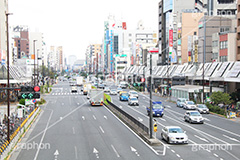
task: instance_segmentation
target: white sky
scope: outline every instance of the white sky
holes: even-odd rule
[[[45,42],[49,46],[63,46],[63,52],[67,58],[70,55],[77,55],[78,58],[85,59],[85,55],[86,47],[91,43],[102,43],[104,32],[104,22],[110,13],[115,15],[116,19],[121,19],[127,23],[127,29],[136,29],[138,20],[143,20],[145,28],[158,29],[158,2],[161,0],[9,0],[9,12],[14,14],[9,17],[10,25],[28,25],[31,31],[35,31],[36,30],[43,33]]]

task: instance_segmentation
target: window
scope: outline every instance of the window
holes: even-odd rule
[[[131,35],[133,34],[129,34],[129,37],[133,36]]]

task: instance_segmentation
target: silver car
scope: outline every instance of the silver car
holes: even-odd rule
[[[132,105],[130,106],[134,105],[138,105],[137,106],[139,105],[138,99],[135,97],[130,97],[128,100],[128,105]]]
[[[111,89],[110,91],[110,95],[117,95],[117,90],[115,89]]]
[[[200,113],[204,113],[209,114],[209,110],[207,106],[204,104],[197,104],[197,109]]]
[[[183,105],[184,110],[185,109],[194,110],[196,109],[196,106],[194,102],[192,101],[185,101]]]
[[[184,116],[184,120],[189,122],[190,123],[202,123],[203,124],[204,123],[204,119],[201,114],[197,111],[187,111]]]
[[[162,130],[162,131],[161,135],[162,139],[166,140],[169,144],[173,143],[177,144],[181,143],[186,144],[188,143],[188,136],[187,136],[185,131],[184,131],[178,126],[165,126]]]
[[[138,98],[138,93],[135,91],[129,91],[129,95],[130,97],[134,97]]]

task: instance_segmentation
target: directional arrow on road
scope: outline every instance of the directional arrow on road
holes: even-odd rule
[[[55,158],[55,160],[57,160],[57,158],[59,154],[58,150],[56,150],[54,154]]]
[[[95,155],[96,153],[96,158],[99,158],[98,152],[99,153],[97,149],[95,148],[94,147],[93,152]]]
[[[107,116],[104,116],[105,119],[107,119]]]
[[[136,149],[131,146],[130,147],[132,152],[136,152],[134,153],[138,156],[140,156],[137,151]]]

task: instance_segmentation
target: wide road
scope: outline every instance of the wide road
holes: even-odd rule
[[[164,116],[162,118],[158,117],[154,117],[157,121],[158,127],[158,131],[156,134],[157,138],[160,139],[166,148],[166,158],[170,155],[175,154],[175,159],[193,160],[212,159],[221,160],[226,159],[236,160],[240,159],[240,124],[236,122],[223,118],[219,116],[208,114],[202,116],[206,119],[204,124],[190,124],[184,121],[184,114],[186,110],[176,107],[176,104],[167,102],[167,98],[163,98],[159,96],[153,95],[153,101],[162,101],[166,107]],[[119,101],[119,95],[111,95],[113,103],[127,112],[133,116],[147,126],[149,126],[149,117],[147,114],[146,107],[149,106],[149,95],[145,94],[139,93],[139,106],[128,106],[128,101]],[[164,126],[179,126],[185,131],[189,138],[189,144],[185,145],[171,145],[167,144],[164,140],[161,140],[161,131]],[[116,86],[112,85],[111,88],[116,88]],[[126,91],[130,91],[127,88]]]
[[[75,160],[79,159],[84,160],[91,160],[100,159],[104,160],[123,159],[139,160],[140,159],[144,160],[149,159],[153,160],[162,159],[176,159],[175,153],[169,154],[169,157],[163,156],[163,147],[157,148],[160,150],[155,150],[144,142],[127,127],[105,107],[94,107],[90,106],[88,101],[84,95],[80,92],[80,88],[78,86],[78,93],[71,93],[71,88],[67,82],[59,82],[59,84],[55,85],[52,92],[44,97],[47,101],[47,104],[42,107],[42,113],[21,142],[21,146],[15,149],[11,159],[24,160],[71,160]]]

